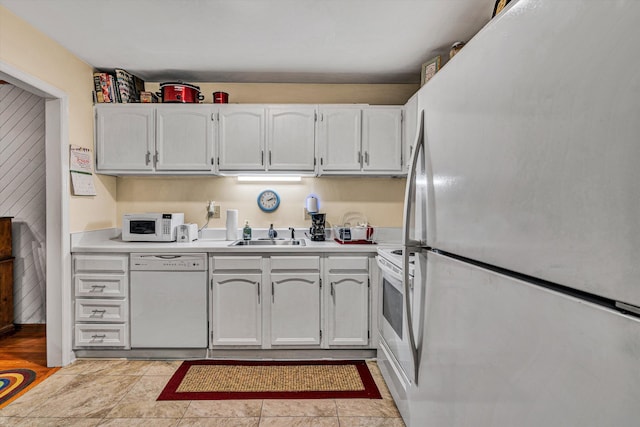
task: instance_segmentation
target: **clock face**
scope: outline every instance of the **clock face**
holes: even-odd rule
[[[259,195],[257,199],[258,206],[265,212],[273,212],[278,208],[280,201],[279,195],[275,191],[271,190],[263,190]]]

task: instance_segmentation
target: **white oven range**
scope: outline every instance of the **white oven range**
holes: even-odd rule
[[[402,262],[402,249],[395,247],[379,247],[376,259],[380,270],[379,299],[378,306],[381,310],[378,328],[379,335],[378,362],[382,370],[389,373],[387,380],[391,379],[390,389],[401,412],[407,400],[407,393],[414,377],[414,370],[408,333],[403,281]],[[409,283],[410,301],[416,301],[414,293],[413,281],[414,269],[414,256],[410,253],[409,270]],[[418,310],[413,310],[414,314]]]

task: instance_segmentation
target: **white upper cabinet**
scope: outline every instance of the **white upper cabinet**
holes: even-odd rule
[[[388,172],[402,172],[402,107],[366,107],[363,111],[362,152],[363,150],[362,169],[365,171]]]
[[[153,170],[153,161],[155,134],[154,109],[137,105],[101,105],[96,107],[96,171],[103,171],[141,172]]]
[[[219,171],[259,171],[264,170],[265,160],[265,110],[264,106],[234,105],[226,105],[219,108],[218,117]]]
[[[361,130],[362,114],[360,106],[335,106],[327,107],[321,106],[319,110],[320,120],[318,130],[320,153],[320,172],[329,174],[334,171],[356,171],[361,169]]]
[[[418,97],[417,92],[408,100],[404,107],[403,124],[403,171],[407,173],[413,152],[415,141],[417,135]]]
[[[213,110],[199,105],[175,105],[162,105],[157,107],[156,170],[169,171],[191,170],[196,171],[211,171],[214,166],[214,121]]]
[[[317,113],[316,106],[280,106],[267,108],[267,170],[278,171],[291,171],[314,172],[316,167],[315,148],[315,126]]]
[[[320,107],[319,139],[320,163],[320,174],[333,175],[365,174],[370,175],[394,175],[402,173],[402,107],[336,106]]]

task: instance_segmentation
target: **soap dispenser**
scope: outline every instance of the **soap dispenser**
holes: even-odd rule
[[[251,236],[252,232],[248,220],[247,220],[243,229],[243,240],[251,240]]]
[[[270,227],[268,231],[268,237],[273,240],[274,239],[276,238],[278,234],[277,233],[275,229],[273,228],[273,224],[270,224]]]

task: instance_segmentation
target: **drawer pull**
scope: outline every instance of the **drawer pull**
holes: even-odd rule
[[[95,315],[100,315],[101,317],[106,313],[106,309],[95,309],[91,311],[93,317]]]
[[[92,285],[91,288],[92,293],[93,291],[102,292],[106,287],[106,285]]]
[[[106,338],[106,334],[100,334],[102,335],[95,334],[97,335],[92,335],[91,338],[94,339],[100,339],[102,340]]]

